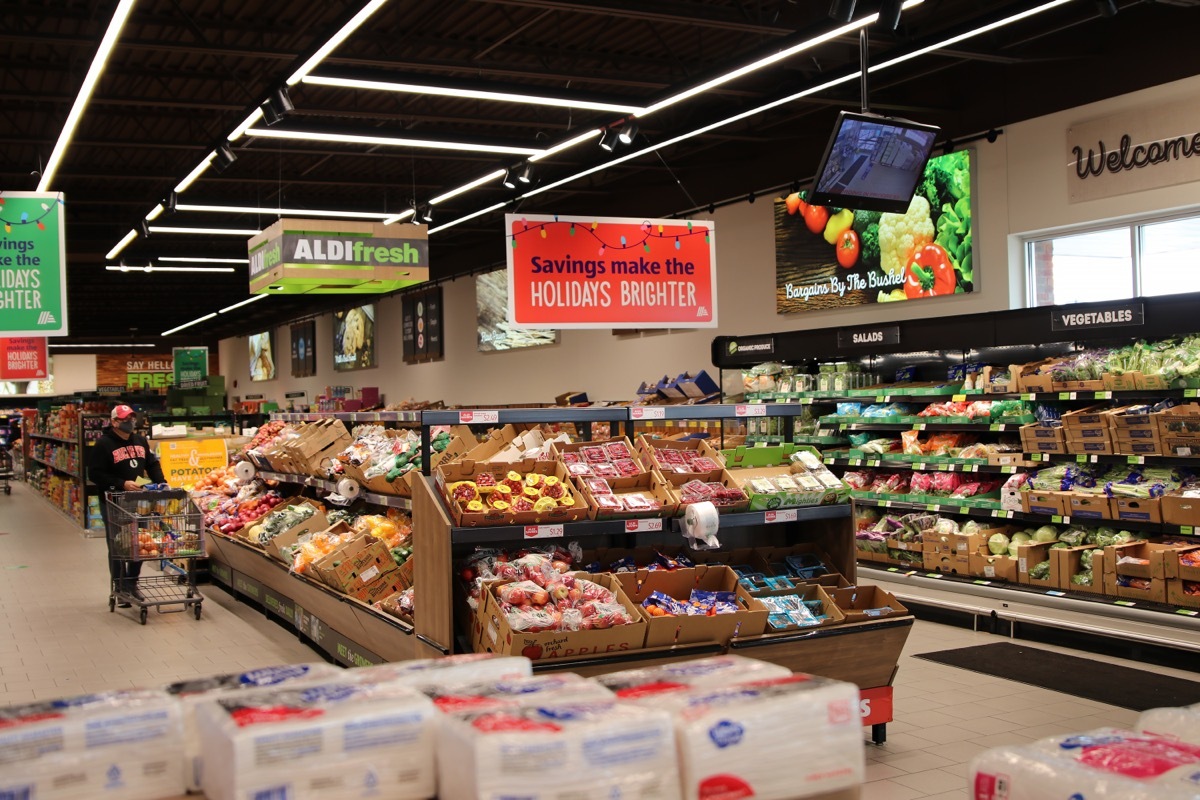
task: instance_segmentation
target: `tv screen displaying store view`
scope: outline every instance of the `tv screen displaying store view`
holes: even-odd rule
[[[273,347],[273,334],[269,331],[249,336],[249,350],[250,380],[255,381],[268,381],[276,379],[276,366]]]
[[[291,345],[292,377],[308,377],[316,374],[315,340],[315,322],[311,320],[291,326]]]
[[[939,130],[934,126],[872,115],[841,112],[833,135],[818,169],[811,202],[815,204],[884,212],[904,213],[922,176]]]
[[[376,367],[375,336],[375,311],[373,303],[343,311],[336,312],[333,316],[334,330],[333,353],[333,363],[335,371],[345,371]]]
[[[541,346],[557,342],[558,332],[554,330],[538,329],[516,329],[509,326],[508,319],[508,298],[507,269],[502,269],[475,276],[477,309],[477,348],[479,352],[489,352]]]

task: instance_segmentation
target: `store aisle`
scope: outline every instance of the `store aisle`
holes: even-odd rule
[[[0,705],[112,688],[165,683],[187,677],[284,663],[320,660],[319,656],[289,632],[216,587],[204,586],[203,618],[198,622],[191,614],[152,614],[144,627],[128,609],[109,613],[106,551],[103,539],[88,539],[26,484],[14,482],[12,496],[0,495],[0,643]]]

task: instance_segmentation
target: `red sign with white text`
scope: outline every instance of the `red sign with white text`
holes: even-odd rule
[[[860,689],[860,712],[863,725],[870,725],[886,723],[893,720],[893,687],[886,686],[864,689]]]
[[[48,370],[47,341],[45,337],[14,337],[12,338],[0,338],[0,379],[9,380],[38,380],[47,378]]]
[[[717,326],[715,243],[713,221],[531,215],[506,215],[510,324],[517,328],[700,328]]]

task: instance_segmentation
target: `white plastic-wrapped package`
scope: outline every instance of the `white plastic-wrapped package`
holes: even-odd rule
[[[1194,744],[1200,744],[1200,703],[1189,707],[1149,709],[1141,714],[1135,727],[1136,731],[1177,739]]]
[[[594,679],[583,678],[573,673],[555,673],[506,680],[429,688],[423,690],[439,710],[447,713],[478,712],[506,707],[615,700],[613,693]]]
[[[743,683],[790,677],[793,673],[786,668],[772,663],[734,655],[725,655],[667,664],[649,668],[628,670],[599,676],[598,680],[624,700],[635,700],[648,696],[691,688],[720,687]]]
[[[608,701],[509,708],[473,713],[442,714],[438,727],[438,757],[439,796],[443,798],[490,800],[515,797],[524,800],[577,800],[581,798],[636,798],[640,800],[679,800],[680,790],[672,720],[667,712]]]
[[[438,714],[429,699],[412,689],[395,684],[354,682],[342,680],[309,685],[248,691],[197,706],[196,713],[204,762],[204,790],[209,800],[253,800],[257,798],[286,798],[290,800],[318,800],[369,797],[409,800],[434,797],[436,789],[434,717]]]
[[[164,692],[155,690],[129,690],[0,708],[0,798],[27,798],[39,800],[91,800],[108,797],[124,800],[150,800],[183,792],[183,750],[180,711],[177,702]]]
[[[195,709],[198,704],[247,690],[325,680],[343,674],[343,669],[324,663],[312,663],[271,667],[240,673],[234,673],[182,681],[166,687],[168,693],[178,698],[182,706],[184,746],[184,782],[189,793],[202,789],[203,761],[200,754],[200,741],[195,719]]]
[[[1200,795],[1200,747],[1173,739],[1108,728],[1080,734],[1048,738],[1025,746],[996,748],[977,755],[969,767],[969,796],[975,800],[1062,800],[1075,797],[1090,800],[1196,800]]]
[[[351,669],[345,672],[349,680],[365,682],[393,682],[419,690],[435,687],[526,677],[532,675],[532,663],[528,658],[517,656],[501,656],[490,654],[465,654],[441,658],[405,661]]]
[[[761,800],[790,800],[857,787],[864,780],[865,760],[858,688],[854,684],[800,674],[791,674],[787,677],[720,688],[698,688],[643,696],[638,704],[670,711],[675,721],[684,797],[688,800],[704,798],[751,797]]]

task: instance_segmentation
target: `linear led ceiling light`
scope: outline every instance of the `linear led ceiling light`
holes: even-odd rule
[[[626,114],[640,112],[640,106],[627,103],[616,103],[521,93],[448,87],[406,83],[309,75],[303,79],[304,84],[428,95],[567,108],[591,110]]]
[[[217,313],[213,312],[184,324],[160,333],[161,336],[167,336],[177,332],[217,317]]]
[[[503,202],[500,202],[442,225],[428,230],[428,234],[433,234],[446,229],[502,208],[507,204]]]
[[[120,348],[143,347],[154,347],[161,346],[153,343],[72,343],[68,344],[49,344],[48,347],[52,349],[57,348]]]
[[[601,130],[597,128],[591,129],[569,139],[554,145],[543,151],[530,157],[528,161],[535,162],[591,140],[601,134]]]
[[[157,219],[165,210],[165,206],[160,203],[153,208],[145,218],[147,222]]]
[[[178,234],[198,234],[244,236],[253,236],[262,232],[257,229],[237,229],[190,227],[158,226],[151,226],[149,229],[151,233]]]
[[[542,149],[519,146],[447,141],[410,138],[331,133],[315,131],[302,131],[252,127],[246,131],[249,136],[310,141],[434,149],[530,156],[542,153]]]
[[[255,295],[219,310],[217,313],[222,314],[227,313],[236,309],[270,296],[267,294],[258,294],[260,295]]]
[[[377,220],[390,216],[389,212],[367,212],[309,209],[300,209],[278,208],[247,206],[233,206],[190,204],[179,203],[176,207],[178,211],[185,212],[265,214],[270,215],[282,215]]]
[[[46,192],[69,145],[70,141],[98,80],[103,72],[108,59],[133,8],[135,0],[120,0],[107,28],[65,122],[62,130],[43,171],[37,188],[37,192]]]
[[[388,1],[386,0],[371,0],[367,4],[324,44],[294,73],[287,79],[287,85],[291,86],[301,81],[334,50],[372,15]]]
[[[490,183],[501,178],[504,174],[505,170],[495,170],[475,180],[430,199],[430,204],[435,205],[485,184]]]
[[[248,264],[250,260],[242,258],[226,258],[204,257],[169,257],[163,256],[155,259],[155,261],[197,263],[217,263],[240,264]]]
[[[228,141],[232,142],[235,141],[245,134],[246,130],[259,120],[263,118],[264,114],[263,108],[260,106],[252,110],[248,116],[238,125],[228,137]]]
[[[788,58],[802,52],[875,23],[879,16],[876,12],[791,46],[739,68],[692,87],[655,103],[637,114],[642,118],[687,99]],[[919,5],[925,0],[907,0],[902,7],[906,9]]]
[[[233,267],[169,267],[149,265],[143,266],[115,265],[106,265],[106,271],[129,273],[183,272],[232,273],[236,271]]]
[[[104,256],[108,259],[114,258],[138,236],[137,230],[131,230]]]
[[[189,188],[211,165],[217,154],[214,149],[173,189],[177,194],[181,194]]]
[[[383,224],[391,224],[402,221],[415,215],[415,209],[409,208],[404,211],[398,213],[383,220]]]

